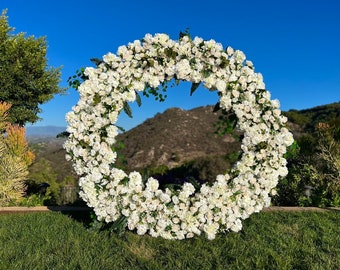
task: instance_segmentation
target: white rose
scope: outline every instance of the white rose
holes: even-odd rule
[[[158,180],[154,179],[155,178],[150,177],[147,182],[146,185],[146,189],[152,191],[156,191],[158,189],[159,185],[159,184]]]
[[[222,80],[217,80],[216,85],[217,90],[221,92],[224,92],[226,88],[226,82]]]

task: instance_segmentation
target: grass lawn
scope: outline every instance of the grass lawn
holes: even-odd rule
[[[244,222],[244,229],[239,233],[229,233],[225,235],[219,235],[213,242],[201,237],[179,241],[172,241],[137,235],[129,232],[120,238],[105,231],[98,232],[88,230],[84,223],[77,221],[69,216],[55,212],[0,215],[0,269],[29,269],[127,269],[213,269],[316,269],[340,269],[340,211],[330,211],[326,212],[263,212],[253,215]]]

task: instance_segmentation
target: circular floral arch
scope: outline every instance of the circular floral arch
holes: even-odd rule
[[[292,134],[285,128],[286,117],[281,115],[278,100],[270,100],[270,94],[265,88],[261,74],[255,72],[251,61],[245,61],[245,55],[240,51],[229,47],[224,50],[222,45],[212,40],[206,41],[197,37],[193,39],[186,35],[182,36],[178,41],[171,40],[167,34],[157,34],[153,36],[147,34],[142,41],[137,40],[119,48],[117,54],[107,53],[95,68],[89,67],[84,71],[87,78],[78,88],[80,99],[77,105],[67,115],[69,138],[64,145],[68,153],[67,157],[73,161],[75,170],[80,177],[80,195],[95,212],[98,220],[108,222],[118,222],[141,235],[148,233],[152,236],[170,239],[184,239],[205,233],[208,239],[214,239],[217,233],[231,230],[236,232],[242,229],[242,220],[270,205],[270,194],[274,192],[279,178],[287,174],[286,161],[284,157],[286,147],[292,144],[293,140]],[[138,93],[148,87],[153,89],[172,79],[192,82],[194,84],[203,83],[206,89],[218,91],[220,108],[235,113],[238,120],[238,127],[244,134],[241,146],[242,155],[229,173],[216,176],[216,181],[211,185],[203,184],[197,192],[191,183],[184,183],[180,190],[160,189],[158,181],[152,177],[143,182],[140,172],[132,172],[128,174],[114,165],[117,155],[114,148],[115,140],[118,133],[117,118],[128,102],[132,102],[139,98]]]

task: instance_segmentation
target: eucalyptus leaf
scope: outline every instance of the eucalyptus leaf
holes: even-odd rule
[[[92,58],[89,60],[98,66],[102,63],[104,62],[100,59],[98,58]]]
[[[127,223],[128,218],[126,216],[122,215],[115,221],[114,221],[112,225],[111,226],[111,230],[116,233],[117,233],[119,237],[122,237],[126,229]]]
[[[119,126],[116,126],[118,130],[119,130],[124,133],[126,131],[123,127]]]
[[[213,110],[213,112],[216,112],[220,110],[221,109],[220,104],[220,102],[217,102],[214,107]]]
[[[192,96],[192,94],[196,91],[200,84],[200,82],[198,83],[192,83],[192,84],[190,92],[190,96]]]
[[[194,187],[196,191],[200,190],[201,186],[202,186],[198,181],[198,180],[193,177],[188,177],[187,179],[189,183],[191,183]]]
[[[186,28],[186,30],[184,32],[180,31],[179,38],[180,41],[184,36],[188,36],[191,41],[191,36],[189,30],[189,28]]]
[[[138,92],[136,91],[135,90],[136,96],[136,101],[138,106],[141,107],[141,98]]]
[[[131,118],[132,118],[132,111],[130,105],[126,102],[124,102],[123,109],[126,114]]]

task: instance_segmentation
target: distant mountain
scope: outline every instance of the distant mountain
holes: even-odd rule
[[[60,133],[66,130],[66,127],[54,126],[29,126],[27,127],[26,128],[26,136],[29,137],[55,137]]]

